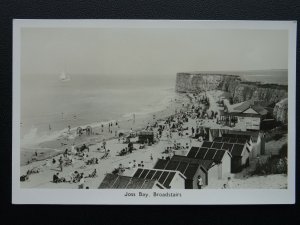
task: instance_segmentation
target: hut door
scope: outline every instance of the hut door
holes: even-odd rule
[[[231,172],[234,173],[239,172],[241,168],[241,158],[239,157],[233,157],[231,163]]]

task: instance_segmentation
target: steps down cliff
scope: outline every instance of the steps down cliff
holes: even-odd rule
[[[265,106],[270,105],[274,106],[275,104],[283,99],[287,98],[287,85],[268,84],[264,84],[257,82],[247,82],[243,81],[239,75],[204,73],[200,73],[196,72],[194,73],[177,73],[176,80],[176,92],[195,92],[213,90],[220,90],[224,91],[229,92],[232,98],[233,103],[236,103],[252,99],[257,100],[263,101],[267,104]]]

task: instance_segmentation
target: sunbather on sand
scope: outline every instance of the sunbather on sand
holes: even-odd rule
[[[95,168],[94,171],[90,174],[87,176],[84,177],[86,178],[92,178],[97,177],[97,171]]]
[[[108,151],[99,159],[106,159],[110,157],[110,150],[106,150]]]

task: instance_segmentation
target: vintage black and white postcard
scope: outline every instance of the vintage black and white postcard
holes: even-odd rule
[[[291,204],[295,202],[295,106],[296,76],[296,21],[175,21],[153,20],[14,20],[13,27],[13,177],[12,202],[16,204]]]

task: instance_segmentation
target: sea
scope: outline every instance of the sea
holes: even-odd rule
[[[69,126],[74,127],[90,124],[106,124],[111,121],[119,121],[133,118],[134,113],[136,117],[151,114],[164,109],[176,98],[175,87],[175,82],[176,76],[161,77],[159,76],[132,76],[110,75],[97,75],[71,74],[67,80],[61,80],[59,75],[55,74],[26,75],[21,77],[21,146],[31,145],[55,135],[64,130]]]
[[[240,71],[232,71],[226,72],[226,73],[234,75],[240,75],[241,78],[246,81],[257,82],[263,83],[274,84],[287,85],[288,83],[288,70],[284,69],[278,69],[276,70],[260,70]]]

